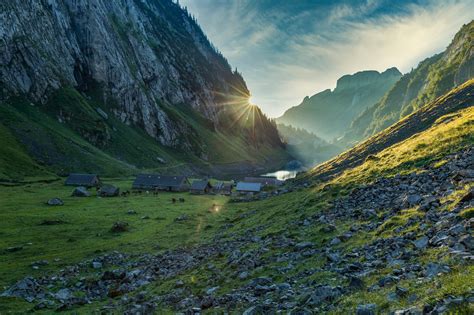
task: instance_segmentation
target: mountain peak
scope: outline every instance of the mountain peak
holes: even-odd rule
[[[381,73],[375,70],[366,70],[357,72],[353,74],[349,74],[343,76],[337,80],[336,90],[351,88],[359,88],[366,85],[371,84],[381,79],[385,79],[389,77],[395,76],[399,78],[403,75],[400,72],[396,67],[389,68]]]

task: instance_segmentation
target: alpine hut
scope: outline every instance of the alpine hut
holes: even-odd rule
[[[190,193],[195,194],[205,194],[209,193],[212,189],[213,188],[209,181],[207,180],[196,180],[192,182],[190,190]]]
[[[72,173],[74,174],[69,174],[69,175],[65,182],[65,185],[70,186],[75,186],[92,187],[96,187],[100,186],[100,180],[97,174],[82,174]]]
[[[239,182],[238,184],[237,182],[236,190],[238,193],[243,194],[252,193],[250,194],[259,193],[261,190],[261,186],[263,186],[259,183],[241,182]]]
[[[185,191],[189,189],[189,182],[186,176],[179,176],[152,174],[139,174],[136,178],[132,186],[133,189],[142,190],[153,190],[172,191],[177,192],[181,191]]]

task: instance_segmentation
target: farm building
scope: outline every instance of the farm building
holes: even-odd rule
[[[230,195],[234,184],[230,183],[219,182],[221,181],[217,182],[213,185],[213,193],[218,194],[226,195]]]
[[[224,183],[220,181],[218,182],[216,182],[213,186],[213,192],[216,193],[220,193],[223,187],[224,187]]]
[[[240,193],[259,193],[261,190],[261,186],[263,186],[259,183],[241,182],[239,182],[236,187],[237,192]]]
[[[186,176],[171,176],[155,174],[139,174],[136,178],[132,186],[133,189],[159,190],[168,191],[185,191],[189,189],[189,182]]]
[[[205,194],[209,193],[212,189],[213,188],[209,181],[207,180],[195,180],[197,181],[193,181],[191,185],[190,192],[193,194]]]
[[[283,183],[282,181],[272,177],[245,177],[244,181],[246,182],[253,183],[259,183],[264,187],[270,186],[274,186],[274,187],[282,185]]]
[[[69,175],[65,182],[65,185],[70,186],[78,186],[91,187],[95,187],[100,186],[100,180],[97,174],[70,174]]]
[[[234,185],[230,183],[225,183],[220,191],[220,194],[224,195],[229,196],[231,195],[232,191]]]

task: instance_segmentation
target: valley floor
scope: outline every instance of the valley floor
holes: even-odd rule
[[[295,192],[256,202],[232,204],[225,197],[167,193],[106,199],[93,197],[78,199],[69,197],[71,190],[60,183],[36,184],[0,188],[0,228],[1,238],[0,283],[5,289],[0,300],[1,313],[23,313],[30,310],[46,313],[56,310],[83,313],[99,312],[142,313],[173,313],[178,311],[220,313],[226,311],[254,314],[283,312],[293,314],[371,314],[396,312],[400,314],[436,314],[450,312],[465,314],[474,313],[474,239],[472,233],[474,225],[474,109],[470,107],[440,119],[430,128],[373,155],[360,165],[324,182],[303,178],[311,188],[303,188],[295,181]],[[63,198],[65,206],[49,207],[43,203],[53,197]],[[110,232],[116,221],[128,222],[128,230],[121,232]],[[126,180],[107,180],[125,189],[132,183]],[[171,203],[173,198],[185,197],[184,203]]]

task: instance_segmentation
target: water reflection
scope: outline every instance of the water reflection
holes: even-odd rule
[[[284,181],[290,179],[295,178],[298,172],[299,171],[293,171],[283,170],[265,174],[262,176],[269,177],[274,177],[278,179]]]

